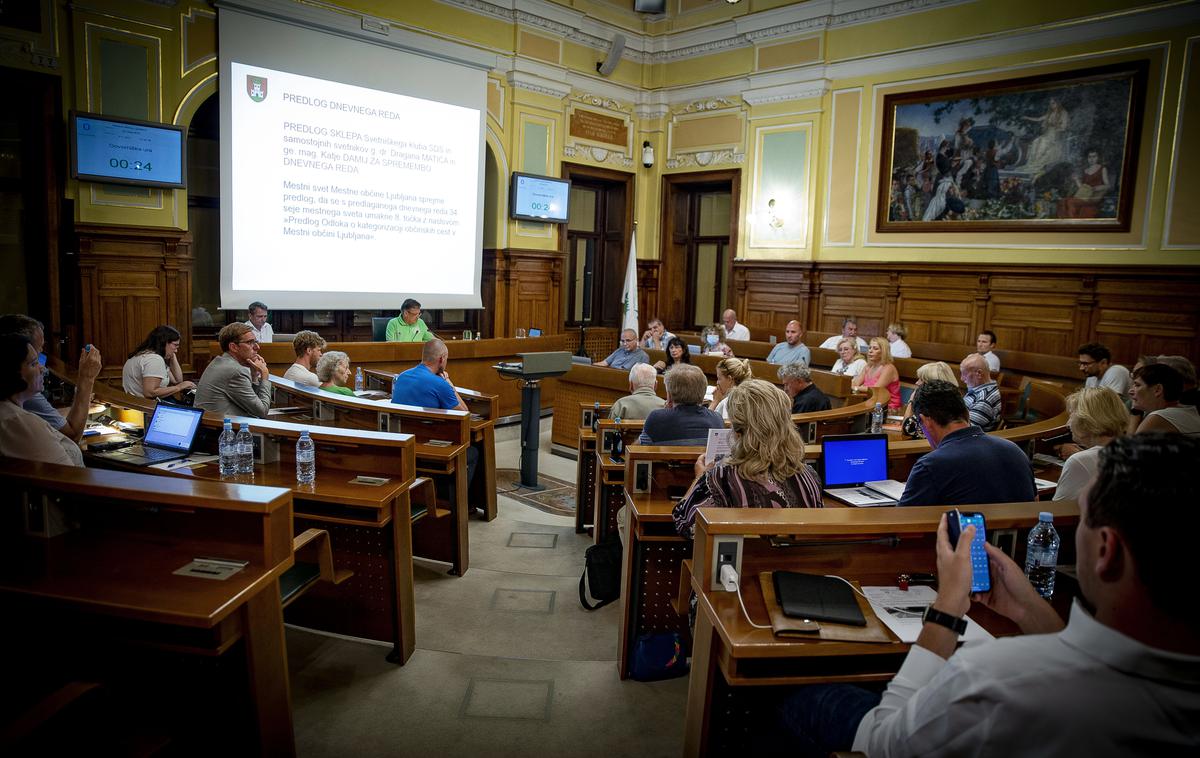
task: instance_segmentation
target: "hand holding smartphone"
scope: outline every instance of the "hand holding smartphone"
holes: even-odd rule
[[[960,534],[968,525],[976,527],[970,550],[972,572],[971,593],[986,592],[991,590],[990,573],[990,565],[985,546],[986,542],[985,521],[983,514],[979,512],[960,512],[957,508],[947,512],[947,523],[949,540],[952,548],[956,548]]]

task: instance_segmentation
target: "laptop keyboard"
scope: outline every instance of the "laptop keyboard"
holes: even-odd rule
[[[132,454],[141,456],[152,462],[167,460],[178,457],[180,452],[158,448],[153,448],[142,446],[141,449],[134,448],[129,451]]]

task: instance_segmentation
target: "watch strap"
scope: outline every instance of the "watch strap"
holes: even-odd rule
[[[937,624],[949,629],[959,635],[964,634],[967,628],[967,623],[965,618],[954,616],[935,609],[933,606],[928,606],[923,617],[923,622]]]

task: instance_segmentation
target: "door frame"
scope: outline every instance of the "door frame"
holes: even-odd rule
[[[625,217],[622,223],[622,248],[627,256],[634,225],[633,215],[635,202],[635,173],[620,171],[564,161],[561,164],[561,177],[573,181],[577,178],[598,180],[623,184],[626,198]],[[560,224],[558,250],[563,256],[564,278],[572,274],[568,270],[569,258],[567,224]],[[571,305],[564,292],[562,299],[563,307],[562,317],[564,325],[569,320],[566,316]]]

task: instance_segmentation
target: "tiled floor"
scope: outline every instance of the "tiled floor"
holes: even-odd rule
[[[581,608],[576,595],[589,537],[575,534],[572,519],[548,514],[501,496],[495,522],[471,521],[471,567],[464,577],[448,576],[441,564],[416,565],[417,652],[403,668],[384,662],[387,647],[288,629],[288,642],[298,749],[301,756],[605,756],[675,756],[681,752],[687,678],[651,683],[618,680],[615,662],[619,604],[589,613]],[[549,418],[543,420],[541,471],[573,482],[576,463],[549,454]],[[518,466],[519,444],[515,425],[497,431],[497,457],[499,466]]]

